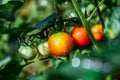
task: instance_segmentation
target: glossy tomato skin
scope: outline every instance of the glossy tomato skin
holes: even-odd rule
[[[69,55],[74,45],[72,37],[67,33],[65,32],[58,32],[53,34],[52,34],[48,40],[48,47],[52,55],[53,54],[55,56],[62,57],[60,56],[65,56]]]
[[[77,26],[75,27],[74,27],[71,33],[71,34],[73,38],[74,43],[78,46],[81,47],[85,47],[89,45],[91,41],[90,40],[89,36],[85,28],[86,27],[80,26],[82,27]]]
[[[102,40],[104,36],[102,26],[101,24],[97,24],[93,26],[92,25],[91,30],[92,34],[96,41],[101,41]]]

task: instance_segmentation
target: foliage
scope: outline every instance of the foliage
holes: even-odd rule
[[[120,39],[120,4],[119,0],[0,0],[0,80],[119,80],[120,70],[120,49],[119,51]],[[75,26],[82,26],[84,25],[89,35],[91,42],[87,47],[79,47],[75,44],[72,50],[68,56],[59,57],[49,54],[45,53],[45,54],[40,51],[43,50],[42,52],[48,52],[48,47],[44,44],[53,33],[60,32],[66,32],[70,35],[72,30]],[[104,32],[104,39],[100,41],[96,41],[93,37],[90,30],[92,26],[96,24],[101,24],[103,28]],[[24,56],[21,55],[21,52],[24,52]],[[29,59],[27,58],[30,56],[34,56]],[[35,56],[31,54],[34,52]],[[25,51],[26,47],[28,51]],[[43,49],[37,49],[41,47]],[[26,54],[30,52],[30,55]],[[29,51],[28,49],[33,49]],[[22,49],[19,48],[22,46]]]

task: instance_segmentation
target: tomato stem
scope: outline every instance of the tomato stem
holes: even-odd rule
[[[60,16],[59,17],[60,20],[63,21],[62,15],[60,9],[58,5],[59,5],[57,1],[58,0],[54,0],[54,5],[57,11]],[[61,25],[63,25],[62,28],[64,32],[65,30],[64,23],[62,22],[61,21]],[[59,25],[59,27],[60,27],[60,26]]]
[[[37,59],[35,59],[31,61],[24,64],[23,66],[29,65],[29,64],[41,61],[49,59],[53,59],[55,57],[49,56],[48,57]]]
[[[99,16],[99,18],[103,28],[104,28],[104,24],[103,19],[101,15],[101,12],[98,6],[97,8],[97,12]],[[94,0],[95,4],[96,7],[98,5],[98,1],[96,0]],[[105,0],[101,0],[103,1]]]
[[[74,58],[80,53],[80,49],[77,49],[75,52],[74,56],[72,57]]]
[[[58,4],[56,0],[54,0],[54,5],[58,13],[60,14],[60,10],[58,6]]]
[[[78,14],[78,15],[82,22],[87,31],[90,38],[94,46],[97,51],[101,49],[99,49],[100,47],[99,48],[98,44],[92,35],[91,31],[89,30],[91,30],[89,26],[88,25],[87,21],[86,21],[85,17],[84,17],[80,7],[78,4],[79,3],[75,0],[71,0],[75,9]]]
[[[105,0],[102,0],[94,9],[90,16],[87,18],[87,21],[91,20],[91,19],[97,10],[100,5],[101,7],[101,3],[102,5]]]

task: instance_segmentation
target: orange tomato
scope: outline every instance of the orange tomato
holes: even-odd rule
[[[90,41],[89,35],[88,34],[85,28],[86,27],[80,26],[82,27],[77,26],[75,27],[74,27],[71,33],[72,36],[75,44],[80,47],[84,47],[88,45],[89,45]]]
[[[101,24],[97,24],[91,27],[92,36],[93,35],[95,39],[95,40],[100,41],[102,40],[104,36],[102,26]]]
[[[71,51],[73,47],[74,46],[72,37],[67,33],[65,32],[60,32],[52,34],[48,40],[48,47],[51,53],[52,54],[56,56],[67,56]]]

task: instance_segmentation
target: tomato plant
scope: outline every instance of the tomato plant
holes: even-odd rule
[[[0,0],[0,80],[59,80],[100,80],[119,80],[120,66],[120,51],[119,47],[120,43],[120,0]]]

